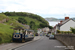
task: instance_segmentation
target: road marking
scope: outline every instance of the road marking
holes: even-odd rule
[[[7,49],[10,50],[18,50],[16,49]]]

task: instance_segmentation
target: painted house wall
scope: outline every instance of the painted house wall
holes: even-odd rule
[[[42,29],[38,29],[37,33],[40,34],[42,31]]]
[[[64,24],[60,27],[60,31],[70,31],[70,27],[75,27],[75,22],[73,20],[69,20],[68,22]]]
[[[60,27],[58,26],[56,26],[56,30],[60,30]]]

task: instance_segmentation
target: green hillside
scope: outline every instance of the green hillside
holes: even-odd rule
[[[19,22],[23,24],[27,24],[27,25],[31,26],[30,22],[31,23],[32,21],[35,25],[35,28],[34,26],[33,30],[37,29],[38,28],[43,28],[49,26],[49,24],[45,19],[40,16],[39,15],[26,12],[5,12],[4,14],[9,17],[9,18],[14,19],[18,21],[20,17],[20,21]],[[40,26],[43,25],[42,27]],[[26,23],[25,22],[26,20]],[[32,29],[31,27],[30,28]]]
[[[19,26],[25,28],[22,24],[25,24],[30,26],[30,29],[37,30],[39,28],[50,27],[48,22],[43,18],[40,16],[36,14],[29,13],[25,12],[3,12],[5,13],[0,13],[0,43],[6,43],[11,42],[12,38],[12,36],[13,32],[14,32],[12,28]]]
[[[1,13],[0,13],[0,21],[4,20],[4,19],[7,19],[7,21],[5,22],[0,23],[0,43],[8,43],[8,42],[11,42],[12,39],[12,35],[14,31],[13,31],[13,29],[10,29],[18,26],[25,27],[21,24],[19,22],[17,22],[17,20],[14,19],[12,19]],[[13,24],[12,24],[13,23]],[[11,25],[12,24],[12,25]]]
[[[9,18],[7,16],[1,13],[0,14],[0,21],[4,19]]]
[[[6,43],[11,41],[13,32],[13,29],[9,29],[12,27],[13,27],[13,26],[2,24],[0,22],[0,43]]]
[[[19,17],[23,17],[27,22],[28,26],[31,20],[32,21],[33,21],[37,24],[35,25],[39,25],[41,22],[35,19],[27,17],[19,16],[9,16],[9,18],[12,18],[18,20]]]

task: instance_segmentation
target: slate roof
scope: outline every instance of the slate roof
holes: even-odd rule
[[[59,27],[63,25],[69,21],[69,20],[73,20],[75,22],[73,19],[66,19],[68,20],[64,20],[62,23],[58,23],[57,26],[59,26]]]

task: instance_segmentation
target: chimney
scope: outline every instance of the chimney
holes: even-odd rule
[[[69,17],[65,17],[65,20],[69,19]]]
[[[60,21],[61,24],[63,21]]]

